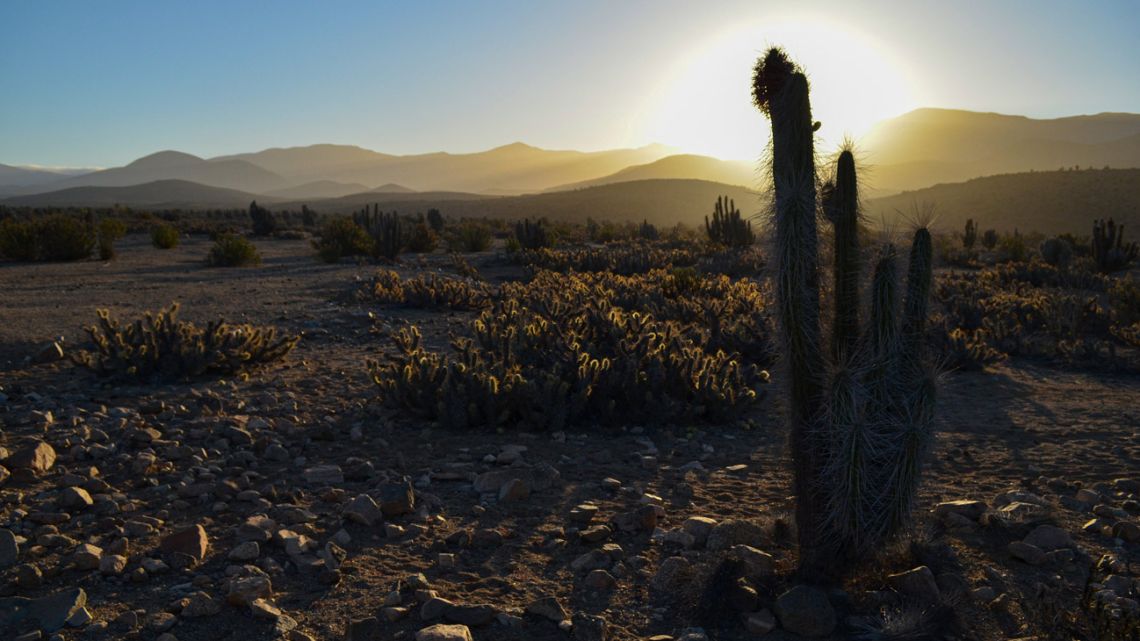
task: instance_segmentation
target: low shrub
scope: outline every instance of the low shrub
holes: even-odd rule
[[[74,361],[104,376],[180,380],[210,374],[239,374],[257,366],[283,359],[296,345],[300,337],[278,336],[276,328],[247,325],[231,325],[219,320],[202,328],[178,319],[179,304],[175,303],[169,309],[147,314],[143,318],[126,325],[112,318],[107,310],[98,310],[98,324],[85,328],[94,344],[94,350],[77,352],[73,357]]]
[[[38,252],[39,240],[36,226],[32,221],[7,218],[0,222],[0,258],[24,262],[38,260]]]
[[[99,252],[99,256],[101,260],[109,260],[115,257],[116,253],[114,243],[125,235],[127,230],[126,224],[117,219],[109,218],[105,218],[100,220],[97,226],[97,233]]]
[[[97,243],[96,230],[93,225],[75,216],[56,214],[43,217],[20,220],[8,218],[0,222],[0,256],[16,261],[71,261],[89,259]]]
[[[234,267],[255,266],[261,264],[261,257],[255,246],[247,239],[241,235],[227,234],[218,238],[208,255],[208,262],[211,266]]]
[[[406,243],[408,250],[413,253],[430,253],[434,251],[438,245],[438,236],[426,222],[419,222],[411,230]]]
[[[337,263],[342,257],[351,256],[367,256],[371,254],[372,239],[368,235],[363,228],[347,217],[336,217],[327,219],[321,229],[320,238],[312,243],[317,252],[319,259],[327,263]]]
[[[448,250],[453,252],[470,253],[487,251],[491,246],[493,236],[489,227],[477,221],[465,221],[454,227],[447,239]]]
[[[151,233],[152,244],[157,248],[162,249],[172,249],[178,246],[180,239],[180,235],[178,229],[169,224],[161,223],[152,228]]]

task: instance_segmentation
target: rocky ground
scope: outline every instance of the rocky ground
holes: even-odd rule
[[[374,267],[317,264],[303,241],[261,241],[265,265],[250,270],[203,267],[205,238],[163,252],[132,236],[113,263],[0,265],[0,421],[0,637],[7,639],[154,639],[192,641],[236,639],[480,639],[686,639],[907,638],[885,634],[918,623],[948,639],[1097,638],[1093,625],[1136,617],[1140,560],[1140,383],[1136,376],[1066,371],[1016,361],[982,373],[948,375],[940,404],[939,435],[912,539],[886,551],[841,588],[825,591],[793,583],[789,487],[778,402],[772,394],[747,418],[731,425],[635,425],[607,433],[452,433],[378,408],[363,360],[383,356],[388,330],[411,320],[437,345],[471,316],[373,308],[351,301],[350,292]],[[288,360],[243,380],[215,380],[179,385],[114,386],[57,357],[83,347],[82,326],[93,321],[96,306],[127,317],[180,300],[184,319],[264,322],[304,336]],[[490,278],[512,274],[488,254],[473,261]],[[447,257],[435,256],[423,266],[408,260],[402,270],[444,267]]]

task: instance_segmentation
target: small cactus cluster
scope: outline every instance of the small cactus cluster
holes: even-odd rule
[[[996,230],[992,229],[988,229],[982,235],[982,246],[988,250],[992,250],[996,247],[999,240],[999,236]]]
[[[648,222],[647,220],[643,220],[643,222],[638,226],[637,237],[642,240],[655,241],[660,239],[660,233],[656,226]]]
[[[535,250],[553,247],[553,237],[547,225],[541,220],[537,220],[533,223],[528,218],[516,223],[514,236],[522,250]]]
[[[352,220],[365,231],[372,240],[372,254],[374,258],[395,262],[404,246],[404,238],[402,234],[402,223],[397,212],[386,213],[379,210],[379,205],[373,205],[370,210],[366,205],[363,210],[352,214]]]
[[[1050,238],[1043,241],[1039,249],[1042,259],[1048,264],[1055,267],[1067,267],[1073,256],[1073,247],[1069,242],[1061,238]]]
[[[357,299],[363,302],[376,302],[393,305],[405,305],[412,308],[429,309],[478,310],[488,307],[491,302],[491,291],[485,283],[467,279],[446,277],[431,273],[421,274],[405,279],[393,270],[382,270],[374,276],[372,280],[357,291]]]
[[[249,213],[252,224],[252,231],[255,236],[270,236],[276,231],[278,226],[276,218],[272,212],[266,208],[259,206],[256,201],[252,201],[249,207]]]
[[[712,218],[705,216],[705,227],[709,240],[716,244],[731,248],[741,248],[754,244],[755,236],[752,230],[751,222],[742,218],[740,210],[736,207],[734,201],[723,195],[715,203]]]
[[[968,250],[973,249],[976,243],[978,233],[977,226],[972,218],[966,220],[962,241],[963,248]]]
[[[801,570],[808,576],[830,577],[908,526],[925,454],[931,442],[935,393],[934,374],[924,354],[928,297],[933,273],[931,235],[924,227],[914,233],[905,288],[900,291],[894,247],[882,247],[872,277],[870,314],[865,325],[860,323],[858,298],[859,284],[858,202],[853,154],[848,150],[840,154],[835,182],[824,190],[822,208],[835,227],[835,308],[830,342],[824,340],[821,323],[814,132],[819,128],[811,116],[807,77],[780,49],[773,48],[757,62],[753,79],[753,99],[772,124],[771,174],[774,181],[774,258],[777,309],[784,347]]]
[[[295,347],[299,340],[299,336],[279,336],[275,328],[228,324],[221,320],[208,323],[204,328],[178,319],[179,304],[175,303],[168,309],[145,314],[144,318],[125,325],[110,316],[109,310],[98,310],[98,323],[86,329],[95,347],[94,351],[81,351],[73,357],[76,362],[102,375],[123,378],[182,380],[207,375],[243,373],[251,368],[282,359]]]
[[[1124,224],[1117,225],[1112,218],[1106,220],[1094,220],[1092,243],[1092,255],[1098,270],[1102,273],[1108,274],[1128,269],[1131,264],[1137,257],[1140,248],[1136,241],[1125,243],[1123,239],[1124,235]]]
[[[763,296],[757,285],[709,277],[680,300],[664,291],[672,280],[667,272],[628,277],[605,274],[560,274],[542,271],[529,283],[504,283],[494,297],[492,305],[472,323],[470,336],[453,340],[451,354],[425,350],[417,327],[398,330],[392,337],[397,352],[384,361],[369,364],[383,401],[391,407],[404,409],[455,428],[508,426],[556,430],[569,425],[685,418],[723,419],[737,414],[757,400],[767,374],[745,362],[740,352],[770,353],[769,334],[762,320]]]

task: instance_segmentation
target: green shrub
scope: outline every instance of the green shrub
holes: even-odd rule
[[[33,222],[25,220],[18,220],[14,218],[7,218],[0,222],[0,257],[12,260],[25,262],[37,260],[38,256],[38,236],[36,226]]]
[[[97,231],[99,254],[101,260],[111,260],[116,254],[114,246],[114,242],[124,236],[127,230],[126,224],[117,219],[111,218],[105,218],[100,220],[97,226]]]
[[[211,266],[239,267],[260,265],[262,259],[255,246],[245,237],[237,235],[223,235],[216,241],[209,254],[208,261]]]
[[[320,238],[312,243],[317,252],[319,259],[327,263],[336,263],[344,256],[367,256],[371,254],[372,248],[372,240],[363,228],[347,217],[335,217],[327,219],[321,228]]]
[[[430,253],[435,250],[438,244],[438,237],[431,227],[426,222],[420,222],[413,227],[407,241],[408,250],[413,253]]]
[[[161,223],[152,228],[151,233],[152,244],[157,248],[162,249],[172,249],[178,246],[180,239],[179,231],[173,225]]]
[[[450,251],[464,253],[483,252],[490,248],[492,240],[492,232],[486,225],[476,221],[464,221],[454,229],[452,234],[448,238],[448,247]]]
[[[1029,248],[1023,236],[1015,230],[1012,234],[1008,234],[1002,237],[998,244],[998,250],[1002,260],[1013,262],[1022,262],[1028,260],[1029,256]]]
[[[1108,289],[1108,301],[1111,315],[1114,322],[1120,326],[1128,326],[1140,322],[1140,281],[1130,275],[1129,277],[1117,279]]]
[[[234,374],[243,372],[252,367],[281,359],[298,344],[299,337],[278,337],[275,328],[246,325],[230,325],[220,321],[211,322],[204,329],[177,319],[178,303],[169,309],[146,314],[144,318],[124,326],[112,318],[107,310],[98,310],[99,323],[86,329],[95,346],[95,350],[78,352],[73,358],[77,363],[106,376],[178,380],[210,374]]]
[[[96,245],[95,232],[89,225],[75,217],[55,214],[37,222],[39,253],[39,259],[49,261],[69,261],[88,259]]]

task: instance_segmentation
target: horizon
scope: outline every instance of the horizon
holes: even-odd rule
[[[734,1],[697,9],[674,3],[538,7],[516,2],[498,2],[491,8],[435,4],[413,7],[348,4],[331,16],[303,3],[275,3],[271,12],[213,2],[182,7],[128,2],[111,11],[82,3],[22,4],[0,7],[0,73],[14,99],[0,105],[0,164],[51,169],[90,169],[120,166],[160,150],[176,150],[204,158],[319,144],[350,145],[393,155],[477,153],[517,142],[548,150],[598,151],[661,144],[678,152],[731,160],[755,160],[766,142],[766,122],[748,101],[748,74],[757,54],[770,43],[785,47],[811,74],[824,147],[864,135],[874,123],[920,108],[965,110],[1044,119],[1111,112],[1140,113],[1140,73],[1130,61],[1140,56],[1140,49],[1128,26],[1140,22],[1140,6],[1120,1],[1080,7],[1057,2],[1037,3],[1028,15],[1018,3],[946,7],[936,3],[873,3],[853,9],[832,0],[793,10]]]

